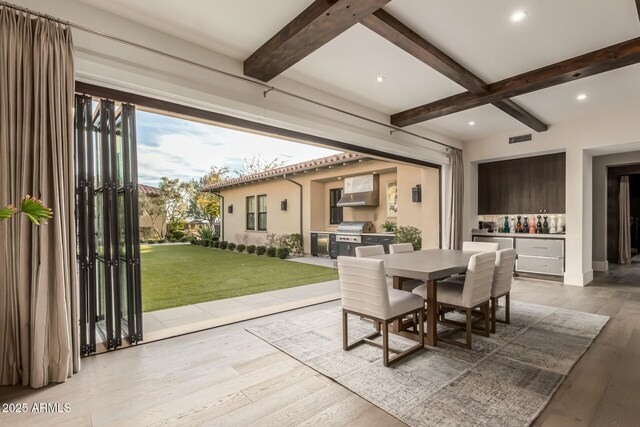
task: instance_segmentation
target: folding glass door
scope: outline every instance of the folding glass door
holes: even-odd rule
[[[76,147],[78,255],[81,308],[81,351],[86,355],[96,351],[96,342],[103,342],[106,349],[111,350],[121,346],[124,339],[132,345],[142,340],[142,319],[137,172],[135,121],[135,107],[126,103],[118,106],[111,100],[101,100],[95,104],[90,96],[76,95],[76,126],[75,139]]]

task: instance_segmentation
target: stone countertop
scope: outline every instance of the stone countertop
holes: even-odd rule
[[[309,232],[311,233],[324,234],[338,234],[347,235],[351,234],[356,235],[371,236],[375,236],[394,237],[394,233],[368,233],[352,232],[348,232],[326,231],[315,231],[313,230]]]
[[[560,234],[539,234],[517,233],[495,233],[473,231],[472,236],[498,237],[523,238],[528,238],[551,239],[565,239],[566,235],[564,233]]]

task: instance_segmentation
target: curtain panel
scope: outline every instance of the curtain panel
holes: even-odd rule
[[[78,302],[75,251],[76,237],[74,212],[75,198],[73,143],[73,110],[74,88],[73,42],[70,28],[42,18],[36,18],[7,7],[0,6],[0,205],[17,204],[26,195],[32,195],[44,201],[54,212],[47,225],[34,226],[21,216],[0,223],[0,385],[20,384],[40,388],[51,382],[63,382],[80,369],[79,348]]]
[[[450,165],[449,163],[451,192],[449,196],[448,217],[446,221],[447,239],[445,243],[445,248],[450,249],[461,249],[463,238],[463,211],[464,189],[464,175],[463,154],[461,150],[451,150],[450,155]]]
[[[631,232],[630,201],[630,197],[629,176],[624,175],[620,179],[619,208],[619,264],[627,264],[631,263]]]

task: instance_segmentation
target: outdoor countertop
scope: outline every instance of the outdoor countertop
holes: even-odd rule
[[[315,231],[313,230],[309,232],[311,233],[324,234],[352,234],[357,235],[378,236],[394,236],[394,233],[376,233],[354,232],[348,232],[326,231]]]
[[[528,238],[551,239],[565,239],[565,234],[539,234],[517,233],[495,233],[473,231],[472,236],[498,237],[523,238]]]

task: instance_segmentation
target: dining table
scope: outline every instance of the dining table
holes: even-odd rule
[[[427,324],[425,342],[431,346],[437,346],[437,331],[438,315],[437,292],[437,282],[457,274],[466,272],[471,256],[480,252],[443,249],[426,249],[410,252],[389,254],[370,257],[383,260],[386,274],[393,277],[393,288],[402,290],[405,280],[417,279],[425,282],[427,286],[426,304],[427,310],[426,314]],[[401,320],[394,323],[394,331],[400,332],[405,328]]]

